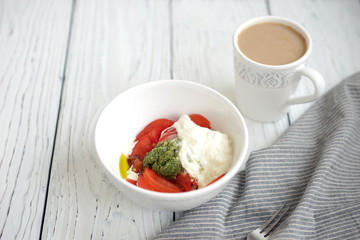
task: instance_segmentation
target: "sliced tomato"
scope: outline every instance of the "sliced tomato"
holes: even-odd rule
[[[167,141],[177,137],[177,131],[175,127],[173,126],[171,126],[162,131],[160,137],[158,141],[159,142]]]
[[[190,117],[190,119],[196,124],[202,127],[208,128],[211,129],[211,125],[209,120],[203,116],[199,114],[192,114],[188,116]]]
[[[138,158],[136,158],[133,163],[132,166],[132,170],[137,173],[141,173],[143,170],[143,161]]]
[[[129,159],[133,159],[137,157],[141,159],[142,161],[146,154],[146,153],[152,150],[154,146],[153,147],[153,143],[149,137],[144,136],[144,137],[139,140],[135,145],[133,149],[131,154],[129,155]]]
[[[136,186],[137,185],[137,181],[132,179],[126,178],[126,181]]]
[[[143,173],[144,179],[145,184],[146,184],[155,191],[162,192],[171,193],[182,192],[181,189],[174,184],[159,176],[156,172],[151,169],[147,167],[146,167]]]
[[[145,182],[144,177],[141,173],[138,177],[137,184],[138,187],[143,188],[145,189],[154,191],[154,189],[153,189]]]
[[[191,187],[192,183],[191,184],[191,179],[188,173],[181,172],[177,174],[176,179],[176,184],[180,187],[185,191],[191,191]]]
[[[130,159],[137,157],[141,159],[142,161],[144,157],[145,157],[146,153],[150,152],[155,146],[157,144],[158,140],[160,137],[161,131],[160,131],[156,128],[154,128],[139,140],[135,145],[133,149],[131,154],[129,156]]]
[[[128,159],[129,165],[131,165],[135,158],[140,158],[141,161],[145,157],[146,153],[150,152],[155,146],[157,143],[163,130],[172,125],[174,122],[170,120],[166,119],[157,119],[146,126],[137,136],[135,141],[137,141]]]
[[[222,178],[225,174],[224,172],[223,174],[219,176],[208,184],[207,186],[211,185],[212,184]]]
[[[148,132],[145,136],[142,137],[144,138],[148,138],[151,142],[153,145],[154,146],[156,145],[158,141],[163,130],[161,127],[157,126],[158,127],[155,127]]]
[[[155,127],[159,128],[160,133],[165,129],[170,126],[173,125],[174,121],[168,119],[162,118],[153,121],[146,126],[136,137],[135,141],[137,141],[147,134]]]

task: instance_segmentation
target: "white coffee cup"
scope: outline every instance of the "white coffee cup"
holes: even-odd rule
[[[310,102],[315,100],[325,92],[325,83],[323,77],[315,70],[305,66],[306,62],[312,51],[312,41],[308,32],[302,26],[291,20],[282,17],[272,16],[265,16],[249,20],[239,26],[236,30],[233,37],[234,55],[235,80],[237,104],[241,112],[246,116],[251,119],[262,122],[269,122],[277,120],[288,112],[290,106],[294,104],[298,104]],[[307,45],[307,49],[304,55],[293,62],[282,65],[268,65],[257,62],[247,57],[240,49],[238,45],[238,35],[245,29],[253,25],[267,22],[280,23],[291,27],[303,36]],[[303,96],[294,96],[295,91],[302,76],[310,79],[314,86],[314,93]]]

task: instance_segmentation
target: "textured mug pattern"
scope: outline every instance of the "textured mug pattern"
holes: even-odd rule
[[[239,59],[239,57],[235,56],[235,64],[236,68],[235,70],[237,75],[242,79],[248,82],[248,83],[257,87],[272,89],[275,89],[283,87],[289,84],[291,80],[291,75],[294,74],[290,71],[263,71],[265,70],[260,71],[252,66],[250,66]]]

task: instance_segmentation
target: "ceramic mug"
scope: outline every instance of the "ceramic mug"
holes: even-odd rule
[[[285,18],[273,16],[265,16],[252,19],[245,22],[238,27],[233,35],[234,57],[235,80],[237,104],[241,112],[246,116],[251,119],[262,122],[268,122],[275,121],[288,112],[290,106],[294,104],[298,104],[310,102],[315,100],[325,92],[325,83],[323,78],[320,73],[313,69],[305,66],[306,62],[312,51],[312,41],[308,32],[301,26],[295,22]],[[253,25],[267,22],[283,24],[289,26],[302,35],[306,42],[307,48],[305,54],[298,59],[290,63],[282,65],[268,65],[256,62],[246,56],[240,49],[238,45],[238,35],[245,29]],[[310,79],[314,86],[314,93],[302,96],[294,96],[295,91],[302,76]]]

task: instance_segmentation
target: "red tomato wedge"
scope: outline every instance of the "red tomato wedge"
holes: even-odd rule
[[[162,131],[161,135],[158,142],[161,142],[170,140],[177,137],[177,131],[175,127],[171,126]]]
[[[188,116],[190,117],[190,119],[196,124],[202,127],[208,128],[211,129],[210,121],[206,118],[203,116],[199,114],[192,114]]]
[[[136,186],[137,185],[137,181],[132,179],[126,178],[126,181]]]
[[[154,146],[151,138],[146,136],[144,136],[136,143],[131,153],[128,158],[129,160],[134,159],[137,157],[141,159],[142,161],[146,154],[146,153],[152,150]]]
[[[149,131],[146,135],[139,139],[141,140],[143,138],[148,138],[151,142],[156,144],[160,137],[162,130],[163,129],[159,127],[157,126],[155,127]]]
[[[175,122],[167,119],[157,119],[152,122],[145,127],[137,136],[135,140],[137,142],[128,158],[129,163],[131,166],[131,160],[132,162],[135,158],[139,158],[142,161],[147,153],[151,151],[158,142],[158,141],[163,130],[167,128],[172,125]]]
[[[181,189],[174,184],[159,176],[156,172],[151,169],[147,167],[146,167],[143,173],[144,179],[145,184],[149,187],[153,189],[154,191],[170,193],[182,192]],[[139,183],[139,178],[138,181]]]
[[[160,132],[159,135],[160,137],[160,134],[163,130],[173,125],[174,121],[168,119],[162,118],[153,121],[146,126],[136,137],[135,141],[137,141],[147,134],[156,127],[156,128],[160,129],[158,131]]]
[[[208,186],[214,183],[220,179],[226,174],[224,172],[223,174],[219,176],[208,184],[207,186]]]
[[[188,173],[181,172],[177,174],[176,179],[176,184],[180,187],[185,191],[191,191],[192,187],[191,179]]]
[[[132,170],[137,173],[139,173],[143,171],[143,161],[138,158],[136,158],[133,162],[132,166]]]
[[[138,176],[137,185],[138,187],[143,188],[145,189],[154,191],[154,189],[153,189],[145,182],[144,177],[142,174]]]

